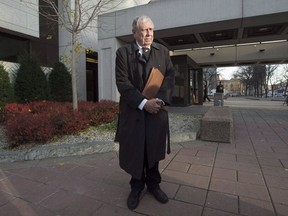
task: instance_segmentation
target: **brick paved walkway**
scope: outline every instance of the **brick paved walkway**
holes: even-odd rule
[[[0,215],[11,216],[47,216],[53,215],[82,216],[98,215],[103,216],[141,215],[166,216],[233,216],[237,215],[246,216],[288,216],[288,110],[249,108],[243,108],[232,107],[234,121],[235,139],[233,144],[198,141],[200,140],[172,145],[172,153],[161,163],[162,181],[161,187],[168,194],[170,201],[166,204],[160,204],[149,194],[144,191],[138,208],[134,211],[127,210],[126,201],[130,189],[128,184],[130,177],[119,168],[117,153],[113,152],[82,157],[70,157],[46,160],[0,164]],[[185,112],[199,112],[200,106],[197,111],[187,107]]]

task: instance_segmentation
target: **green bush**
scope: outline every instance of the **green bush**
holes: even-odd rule
[[[16,101],[20,103],[30,103],[28,102],[47,100],[49,99],[49,91],[48,82],[46,76],[42,70],[35,56],[24,55],[19,58],[20,67],[17,71],[14,86]]]
[[[49,77],[48,81],[50,89],[50,98],[52,101],[67,102],[71,102],[72,100],[72,90],[71,75],[64,64],[60,62],[56,62],[58,63],[55,63],[53,69],[50,74]]]
[[[10,81],[8,72],[4,69],[3,65],[0,65],[0,111],[1,113],[4,107],[7,103],[12,103],[14,99],[14,94],[12,85]]]
[[[14,100],[14,96],[13,87],[10,81],[8,72],[4,69],[3,65],[0,65],[0,123],[4,121],[4,106],[9,103],[12,103]]]

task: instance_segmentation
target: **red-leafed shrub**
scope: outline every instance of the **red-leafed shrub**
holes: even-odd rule
[[[33,115],[29,113],[23,113],[21,114],[17,114],[16,116],[15,114],[13,118],[8,118],[8,120],[6,120],[6,135],[8,138],[10,142],[11,147],[14,147],[23,144],[31,142],[45,142],[51,139],[54,135],[54,131],[53,126],[51,123],[50,119],[46,118],[45,115]]]
[[[54,113],[58,108],[59,107],[64,108],[62,107],[66,105],[63,103],[58,103],[50,101],[44,101],[40,102],[32,102],[27,105],[29,105],[29,109],[31,113],[46,113],[46,114],[50,113]]]
[[[105,100],[104,100],[99,103],[95,104],[95,108],[91,114],[89,118],[91,122],[90,124],[94,126],[97,126],[104,123],[109,123],[117,119],[118,114],[118,105],[116,102]]]
[[[78,132],[88,128],[90,126],[89,121],[83,113],[71,110],[68,112],[64,113],[56,113],[52,114],[51,119],[52,124],[54,127],[57,135],[63,135],[74,134]]]
[[[88,128],[90,125],[89,126],[89,121],[83,113],[79,112],[77,112],[73,111],[71,114],[72,117],[70,121],[68,121],[64,130],[63,130],[65,134],[73,134]]]
[[[6,105],[4,110],[5,118],[6,135],[12,147],[33,142],[46,142],[57,136],[74,134],[86,129],[91,126],[97,126],[106,123],[114,122],[117,118],[118,108],[118,103],[112,101],[104,100],[97,103],[83,101],[79,102],[78,111],[74,111],[71,103],[46,101],[38,102],[33,102],[25,104],[17,104],[15,103]]]
[[[97,108],[97,105],[98,103],[90,102],[80,101],[78,104],[78,111],[82,113],[86,116],[87,120],[88,118],[90,122],[89,123],[90,125],[94,125],[92,124],[91,123],[91,117]],[[102,101],[100,102],[99,103],[103,103]]]
[[[12,104],[7,104],[4,109],[5,114],[8,115],[22,114],[29,113],[30,111],[29,105],[27,104],[22,104],[14,103],[10,103]]]

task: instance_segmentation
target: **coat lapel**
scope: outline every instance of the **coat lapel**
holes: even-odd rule
[[[143,90],[144,86],[142,77],[143,75],[143,68],[142,63],[139,58],[139,50],[135,42],[131,43],[131,44],[129,52],[130,52],[130,59],[128,59],[128,65],[130,65],[130,72],[132,80],[131,81],[135,87],[141,91]]]
[[[143,90],[146,82],[148,78],[152,67],[157,66],[158,66],[158,54],[159,47],[153,42],[151,46],[150,57],[148,62],[146,62],[144,58],[139,54],[139,49],[135,42],[135,41],[131,43],[131,44],[129,52],[130,54],[130,59],[128,59],[128,62],[131,62],[131,66],[130,64],[131,69],[130,74],[131,72],[132,81],[134,85],[135,86],[141,91]],[[143,77],[143,73],[145,73],[145,77]]]

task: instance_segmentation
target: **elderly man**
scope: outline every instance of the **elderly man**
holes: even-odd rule
[[[118,126],[115,140],[119,142],[119,155],[120,167],[131,175],[130,185],[131,189],[127,202],[128,208],[132,210],[138,206],[142,190],[147,186],[147,191],[151,193],[160,203],[168,203],[168,197],[160,188],[161,176],[159,170],[159,161],[165,158],[167,143],[167,152],[170,152],[168,115],[167,110],[167,106],[171,103],[172,93],[174,86],[175,71],[170,58],[168,49],[160,44],[153,42],[153,35],[154,25],[151,19],[146,16],[141,16],[134,19],[132,25],[132,31],[134,38],[133,42],[118,49],[116,55],[116,84],[120,94]],[[163,75],[163,80],[153,99],[144,96],[143,91],[153,67]]]

